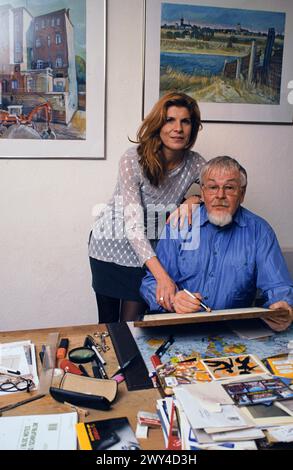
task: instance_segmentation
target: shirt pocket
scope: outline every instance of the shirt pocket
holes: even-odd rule
[[[200,268],[199,250],[182,250],[178,258],[178,268],[182,278],[186,279],[191,278],[189,277],[194,278],[199,274],[201,267]]]
[[[231,282],[233,282],[232,288],[235,298],[250,294],[254,292],[256,288],[256,277],[255,264],[252,260],[239,259],[236,264],[235,262],[232,267],[231,274],[234,273],[234,281],[231,275]]]

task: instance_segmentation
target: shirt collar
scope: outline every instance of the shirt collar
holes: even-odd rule
[[[235,214],[234,213],[233,222],[234,222],[241,227],[245,227],[247,224],[244,217],[242,207],[240,206],[237,210]],[[200,226],[204,226],[205,224],[209,223],[208,216],[206,209],[204,203],[202,206],[201,204]]]

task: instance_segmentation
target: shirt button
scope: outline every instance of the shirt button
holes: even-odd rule
[[[205,295],[204,300],[208,300],[208,298],[210,297],[206,296]]]
[[[210,277],[213,278],[214,276],[214,274],[212,273],[210,273]]]
[[[218,252],[216,251],[214,251],[214,255],[217,256]]]

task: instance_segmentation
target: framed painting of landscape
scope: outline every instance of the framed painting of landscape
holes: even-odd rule
[[[290,52],[293,46],[293,3],[288,0],[245,0],[240,2],[236,0],[166,0],[145,0],[145,42],[143,115],[145,116],[158,98],[169,91],[179,91],[187,93],[199,102],[203,121],[218,122],[283,123],[292,124],[293,109],[288,100],[288,84],[293,78],[293,63]]]
[[[13,0],[0,0],[0,133],[1,149],[0,158],[83,159],[105,159],[105,97],[106,43],[106,0]]]

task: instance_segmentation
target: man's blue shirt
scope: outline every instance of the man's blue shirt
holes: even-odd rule
[[[176,284],[179,290],[187,289],[191,292],[198,292],[202,294],[204,302],[213,309],[223,309],[249,307],[253,304],[258,288],[261,292],[264,299],[263,306],[267,307],[275,302],[283,300],[293,305],[293,284],[275,234],[270,226],[265,220],[242,207],[237,210],[232,223],[222,228],[214,225],[209,222],[205,206],[201,207],[194,215],[192,229],[185,227],[181,232],[167,224],[165,233],[158,243],[156,251],[159,260]],[[156,302],[156,280],[149,271],[142,282],[140,293],[149,305],[151,311],[162,311],[162,307]],[[196,233],[200,234],[199,243],[195,243],[197,239]]]

